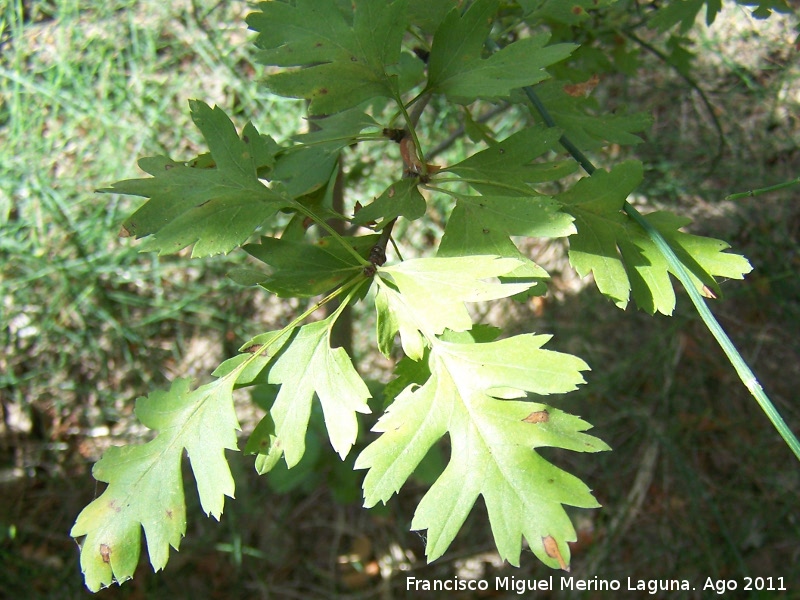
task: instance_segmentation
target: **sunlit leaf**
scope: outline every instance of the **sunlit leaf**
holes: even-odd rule
[[[567,542],[575,540],[575,531],[562,505],[598,507],[588,488],[576,478],[550,464],[533,450],[538,447],[555,446],[582,452],[594,452],[609,449],[603,442],[582,432],[590,427],[583,420],[542,404],[510,399],[523,397],[527,392],[539,394],[564,393],[583,382],[580,372],[588,367],[576,357],[540,349],[550,337],[525,335],[495,342],[473,343],[434,342],[428,360],[430,377],[421,387],[411,384],[401,393],[373,429],[382,435],[362,452],[355,467],[369,469],[364,482],[365,506],[387,501],[398,490],[437,441],[447,433],[451,442],[451,458],[446,468],[421,501],[412,522],[412,529],[427,529],[426,556],[432,561],[444,553],[465,521],[479,495],[484,497],[497,547],[501,557],[518,566],[523,536],[533,551],[545,564],[558,568],[559,562],[548,555],[540,540],[549,536],[554,539],[567,566],[570,560]],[[531,420],[531,414],[547,415]]]
[[[659,312],[669,315],[675,308],[675,296],[669,274],[671,270],[665,258],[642,228],[621,212],[627,197],[642,179],[642,165],[634,160],[619,165],[610,172],[599,170],[556,198],[563,203],[563,210],[574,216],[577,234],[570,237],[570,262],[582,277],[592,273],[599,290],[622,308],[627,305],[631,291],[638,306],[650,313]],[[730,246],[721,241],[680,232],[679,228],[687,225],[690,221],[665,212],[656,212],[644,216],[665,238],[694,278],[699,289],[706,285],[719,294],[719,288],[714,279],[718,276],[739,279],[752,269],[742,256],[723,252]]]
[[[96,480],[109,483],[105,491],[81,512],[70,533],[81,542],[81,566],[87,585],[92,591],[131,578],[138,563],[142,528],[146,536],[148,553],[153,569],[160,570],[167,564],[170,545],[177,550],[187,528],[181,462],[184,452],[188,454],[197,485],[201,506],[206,513],[219,519],[223,510],[225,496],[234,497],[234,484],[224,452],[237,449],[236,431],[239,427],[233,407],[232,381],[220,380],[190,392],[188,379],[178,379],[168,392],[154,392],[136,402],[136,416],[145,426],[158,431],[158,435],[147,444],[110,448],[93,468]]]

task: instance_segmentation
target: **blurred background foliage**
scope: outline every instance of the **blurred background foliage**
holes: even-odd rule
[[[243,259],[239,254],[200,261],[138,253],[135,243],[118,237],[120,221],[139,205],[137,199],[92,193],[116,180],[140,176],[135,158],[164,153],[177,160],[202,152],[185,102],[192,97],[223,107],[240,127],[248,120],[280,141],[305,128],[302,103],[268,97],[258,82],[264,71],[251,61],[246,2],[14,0],[0,8],[0,427],[0,596],[34,598],[85,598],[70,527],[80,508],[99,493],[89,470],[107,445],[138,439],[142,432],[132,415],[134,399],[180,375],[204,376],[247,337],[286,320],[298,307],[234,285],[224,274]],[[587,388],[558,401],[587,419],[615,450],[603,456],[549,455],[592,486],[604,509],[574,513],[579,536],[572,563],[574,576],[680,578],[782,576],[799,590],[799,468],[681,295],[675,317],[648,317],[631,309],[620,312],[569,270],[562,244],[533,245],[530,254],[554,275],[547,297],[485,315],[525,331],[556,334],[551,347],[578,354],[593,367]],[[711,304],[794,432],[800,430],[800,251],[798,187],[731,203],[724,196],[787,181],[800,175],[800,76],[794,14],[757,20],[743,7],[728,2],[712,28],[699,24],[669,38],[640,25],[636,10],[652,3],[624,1],[612,18],[556,32],[588,44],[581,61],[603,75],[594,93],[602,112],[642,111],[655,117],[645,143],[633,148],[611,146],[595,159],[606,167],[631,154],[645,161],[648,176],[638,199],[645,209],[667,207],[693,218],[692,231],[725,239],[756,267],[744,282],[723,283],[725,297]],[[420,536],[407,530],[426,472],[384,511],[360,509],[360,475],[341,465],[318,436],[320,423],[311,428],[308,455],[296,473],[278,472],[258,480],[248,458],[232,456],[238,495],[218,525],[190,506],[189,534],[162,574],[154,575],[145,564],[133,582],[100,593],[106,597],[145,598],[378,598],[405,597],[405,574],[426,578],[515,576],[536,579],[550,574],[530,554],[517,571],[497,562],[483,510],[478,506],[446,558],[426,567]],[[397,169],[398,158],[358,146],[349,153],[345,169],[352,196],[366,204],[378,184]],[[356,317],[354,351],[364,376],[383,382],[391,365],[370,350],[373,321],[367,309]],[[458,131],[458,115],[444,104],[422,126],[424,140],[443,139]],[[396,232],[409,252],[426,253],[439,230],[435,221]],[[521,115],[495,110],[488,121],[496,132],[514,132]],[[260,398],[240,398],[243,426],[252,428]],[[446,164],[463,149],[460,138],[435,159]],[[435,471],[442,457],[430,456],[425,466]],[[479,125],[464,123],[474,136]]]

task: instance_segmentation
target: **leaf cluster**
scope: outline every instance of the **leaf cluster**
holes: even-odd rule
[[[603,2],[399,0],[296,0],[263,2],[246,21],[256,33],[257,59],[272,69],[265,85],[272,93],[308,101],[310,131],[279,143],[247,122],[240,132],[220,108],[192,100],[190,112],[210,151],[184,162],[159,155],[139,161],[148,177],[119,182],[101,191],[142,196],[148,200],[122,225],[124,234],[142,239],[141,250],[172,254],[192,245],[192,256],[203,257],[243,248],[250,261],[230,274],[235,281],[287,298],[308,298],[311,305],[283,328],[256,335],[213,373],[215,380],[194,390],[185,379],[137,401],[137,417],[157,435],[147,444],[111,449],[95,467],[94,476],[109,487],[78,516],[71,535],[82,540],[81,564],[90,590],[131,577],[139,557],[142,527],[154,569],[165,567],[170,546],[178,549],[186,524],[180,457],[188,453],[204,511],[218,519],[234,488],[224,451],[238,449],[233,389],[267,385],[276,391],[263,418],[244,446],[259,473],[269,473],[282,461],[289,470],[303,461],[311,415],[318,406],[331,447],[343,459],[351,453],[359,432],[359,416],[371,412],[371,394],[346,349],[332,346],[331,331],[348,304],[371,303],[377,312],[376,348],[398,364],[386,388],[387,407],[372,431],[378,435],[355,459],[355,468],[366,470],[362,489],[366,507],[388,500],[446,435],[451,458],[418,506],[411,529],[427,530],[427,559],[443,555],[480,496],[484,500],[500,556],[519,565],[523,537],[540,561],[567,570],[575,532],[563,506],[598,507],[585,483],[546,461],[535,449],[550,446],[586,453],[609,448],[587,432],[589,423],[544,402],[544,396],[569,392],[581,384],[588,366],[577,357],[543,348],[550,336],[529,334],[506,337],[475,322],[466,305],[545,293],[548,273],[523,250],[525,238],[566,238],[571,264],[581,276],[593,275],[600,292],[622,308],[632,299],[645,311],[670,314],[676,305],[668,263],[640,227],[622,212],[624,202],[642,180],[642,163],[631,161],[581,179],[560,144],[567,135],[585,152],[611,144],[638,144],[649,119],[642,115],[601,115],[590,97],[575,93],[559,75],[587,65],[581,46],[563,39],[564,30],[615,4]],[[474,105],[524,106],[531,85],[553,109],[559,128],[530,121],[501,141],[488,134],[465,157],[445,165],[430,165],[417,128],[431,98],[453,105],[466,122]],[[741,278],[750,266],[722,242],[682,232],[688,221],[669,212],[646,215],[694,277],[697,288],[718,291],[714,277]],[[370,203],[342,205],[341,174],[351,145],[382,144],[400,146],[397,174]],[[424,219],[434,201],[447,206],[447,219],[437,248],[422,258],[404,259],[390,249],[396,222]],[[339,307],[318,320],[305,321],[336,298]],[[677,24],[682,17],[666,16],[663,22]]]

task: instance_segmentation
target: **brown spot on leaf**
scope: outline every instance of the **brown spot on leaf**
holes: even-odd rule
[[[243,352],[250,353],[256,353],[260,351],[262,349],[263,345],[257,344],[255,344],[250,346],[243,350]]]
[[[560,551],[557,541],[551,536],[542,537],[542,542],[545,552],[549,557],[557,560],[561,569],[568,572],[570,569],[568,565],[565,561]]]
[[[320,95],[324,95],[328,94],[328,89],[326,88],[321,88],[318,90],[318,94]]]
[[[248,136],[243,134],[242,139],[245,144],[248,144],[249,142],[250,141]]]
[[[574,6],[571,11],[572,13],[576,15],[580,15],[584,13],[584,9],[582,7],[578,6]]]
[[[173,511],[172,509],[168,509],[167,508],[166,513],[168,519],[172,519],[173,517]]]
[[[396,190],[393,185],[389,190],[387,195],[389,199],[394,197],[396,193]]]
[[[99,549],[101,557],[104,563],[110,563],[110,559],[111,549],[107,544],[101,544]]]
[[[589,95],[598,84],[600,80],[598,75],[594,73],[587,81],[580,83],[563,85],[563,90],[569,95],[573,97],[584,97]]]
[[[483,228],[482,230],[483,234],[489,234],[490,232],[490,230],[486,228]]]
[[[171,164],[165,164],[164,168],[166,169],[164,170],[169,170],[175,167],[175,165]]]
[[[549,421],[549,414],[547,410],[542,410],[533,412],[523,419],[524,422],[533,423],[545,423]]]

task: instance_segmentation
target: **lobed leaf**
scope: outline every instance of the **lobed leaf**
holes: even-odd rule
[[[161,254],[174,253],[194,243],[192,255],[197,257],[229,252],[247,239],[254,230],[280,210],[288,206],[289,202],[269,189],[259,179],[257,171],[273,167],[277,145],[269,137],[260,135],[251,124],[246,125],[240,138],[231,122],[222,110],[193,100],[190,104],[194,122],[201,131],[210,149],[210,155],[188,164],[179,163],[163,156],[144,158],[139,163],[141,168],[154,177],[121,181],[101,191],[149,197],[148,201],[124,222],[123,229],[129,235],[147,238],[141,247],[142,251],[157,251]]]
[[[562,82],[547,81],[537,86],[537,93],[562,132],[578,147],[585,151],[611,144],[634,145],[642,143],[643,139],[639,134],[649,128],[652,123],[652,116],[646,113],[628,113],[622,110],[617,114],[597,114],[600,112],[597,101],[592,97],[587,98],[572,96],[564,91]]]
[[[454,7],[441,23],[434,36],[429,59],[429,77],[427,90],[446,94],[448,98],[458,102],[467,103],[479,98],[494,98],[508,96],[513,89],[537,83],[549,77],[545,68],[566,58],[577,46],[570,44],[545,45],[549,39],[549,34],[538,34],[515,42],[486,58],[480,58],[484,42],[490,32],[493,19],[498,9],[498,2],[494,0],[476,0],[463,15],[459,7]]]
[[[423,356],[426,338],[430,341],[447,329],[454,331],[468,331],[473,324],[464,303],[499,299],[523,292],[534,284],[529,281],[518,283],[504,283],[497,281],[483,281],[506,275],[523,265],[522,261],[494,256],[470,256],[466,257],[445,257],[412,259],[393,266],[379,268],[375,279],[377,283],[376,302],[378,309],[378,328],[379,348],[386,356],[390,353],[395,335],[399,332],[404,352],[416,361]]]
[[[372,430],[382,434],[359,455],[355,468],[369,469],[364,481],[365,507],[387,501],[403,484],[434,444],[447,433],[453,450],[446,469],[422,499],[411,525],[414,530],[427,529],[426,555],[430,561],[444,554],[480,495],[486,503],[497,547],[503,558],[518,566],[523,536],[540,560],[553,567],[569,568],[569,549],[566,543],[575,539],[575,533],[562,505],[593,507],[599,506],[583,483],[545,461],[532,450],[537,447],[552,446],[591,452],[609,449],[603,442],[582,432],[590,427],[580,419],[538,403],[507,400],[524,396],[526,392],[542,394],[567,392],[583,381],[580,371],[588,368],[580,359],[540,348],[550,337],[526,335],[489,343],[458,343],[433,340],[428,362],[431,377],[420,387],[413,384],[405,388]],[[542,545],[545,538],[553,538],[559,551],[555,557]]]
[[[425,215],[427,205],[418,188],[418,180],[411,178],[406,178],[392,184],[375,200],[357,212],[353,220],[354,224],[363,225],[375,221],[380,221],[376,224],[375,229],[382,229],[393,219],[401,216],[411,220],[416,220]]]
[[[529,184],[557,180],[574,171],[574,162],[536,163],[532,162],[551,150],[560,151],[559,138],[561,134],[558,129],[535,126],[520,130],[501,142],[493,144],[488,148],[474,154],[454,165],[447,167],[441,173],[453,173],[462,178],[482,194],[507,196],[532,195],[533,191]]]
[[[354,0],[349,11],[329,2],[314,0],[298,0],[293,4],[278,2],[262,2],[258,7],[261,12],[249,14],[246,20],[251,29],[258,31],[256,45],[262,49],[256,57],[264,64],[283,67],[302,67],[291,71],[283,71],[270,76],[267,83],[271,91],[279,95],[309,99],[309,114],[328,114],[342,111],[375,97],[396,97],[399,93],[397,82],[388,68],[400,62],[400,45],[407,25],[406,0]]]
[[[319,398],[330,440],[334,449],[342,458],[346,457],[356,440],[358,425],[356,413],[370,413],[367,401],[371,395],[365,384],[354,368],[345,350],[330,347],[330,331],[336,316],[303,326],[295,331],[278,356],[267,368],[266,378],[268,383],[281,386],[268,417],[272,424],[267,427],[267,435],[271,436],[268,448],[260,451],[257,467],[261,473],[268,471],[283,454],[289,469],[299,462],[305,451],[305,439],[314,395]]]
[[[234,482],[223,451],[237,449],[236,431],[239,427],[233,407],[232,383],[222,379],[190,392],[188,379],[174,381],[168,392],[153,392],[149,397],[136,400],[136,415],[143,424],[159,432],[154,439],[143,445],[110,448],[93,468],[94,478],[109,484],[104,492],[80,512],[70,534],[73,538],[82,538],[80,562],[87,586],[92,591],[131,578],[138,563],[141,545],[141,529],[144,529],[151,564],[156,571],[166,566],[170,545],[177,550],[186,529],[185,503],[181,463],[184,450],[188,454],[197,485],[202,509],[219,520],[223,510],[225,496],[234,497]]]
[[[243,246],[244,250],[270,267],[267,273],[254,274],[251,281],[282,297],[310,297],[329,291],[342,284],[363,268],[341,244],[329,237],[322,238],[313,243],[289,241],[270,237],[262,237],[259,244],[250,244]],[[377,240],[377,236],[369,235],[346,239],[357,252],[366,258]]]
[[[643,230],[621,212],[627,197],[642,179],[642,164],[637,161],[628,161],[617,166],[610,173],[599,169],[591,177],[585,178],[557,198],[563,205],[563,210],[574,216],[577,234],[570,237],[570,262],[581,276],[593,274],[599,290],[623,309],[627,304],[631,293],[638,306],[652,314],[657,311],[670,316],[675,306],[675,296],[669,276],[671,270],[665,258]],[[752,269],[744,257],[723,252],[730,246],[721,241],[680,232],[679,228],[687,225],[690,221],[665,212],[656,212],[644,216],[664,237],[692,275],[698,288],[708,286],[719,294],[719,288],[713,277],[717,276],[740,279]]]

